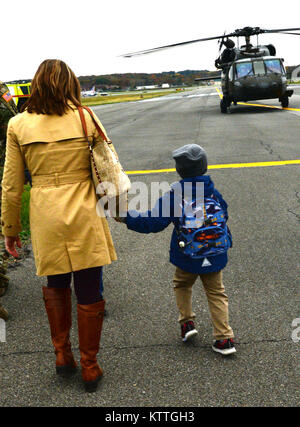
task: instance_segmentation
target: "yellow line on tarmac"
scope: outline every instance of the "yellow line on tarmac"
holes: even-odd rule
[[[216,87],[215,86],[215,90],[216,90],[218,94],[221,99],[223,98],[223,95],[220,90]]]
[[[240,105],[251,106],[268,108],[275,109],[293,111],[300,111],[300,109],[292,108],[285,108],[277,106],[268,105],[260,104],[255,104],[249,103],[239,102],[236,104]],[[219,89],[215,87],[216,90],[221,100],[223,97],[223,95]]]
[[[176,169],[174,168],[170,168],[172,169],[167,169],[149,170],[142,170],[130,171],[126,171],[127,176],[128,175],[139,174],[150,174],[161,173],[176,172]]]
[[[209,170],[218,169],[241,168],[262,167],[278,166],[289,165],[300,165],[300,159],[295,159],[297,160],[275,161],[263,162],[241,163],[225,164],[213,165],[209,165],[208,168]],[[176,172],[176,168],[171,168],[169,169],[146,170],[125,171],[128,175],[143,174],[156,174],[163,173]]]

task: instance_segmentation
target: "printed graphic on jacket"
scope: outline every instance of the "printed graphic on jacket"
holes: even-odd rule
[[[186,255],[194,259],[204,258],[208,256],[215,256],[225,252],[231,247],[231,240],[226,222],[225,214],[219,202],[215,196],[211,196],[201,200],[192,199],[190,201],[183,199],[182,206],[182,215],[179,220],[179,224],[176,229],[178,240],[178,245],[181,251]]]

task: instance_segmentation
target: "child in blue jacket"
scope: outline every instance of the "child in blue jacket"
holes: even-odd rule
[[[205,151],[199,146],[195,144],[190,144],[173,151],[173,157],[176,163],[176,169],[182,179],[157,201],[154,210],[140,214],[136,211],[129,211],[122,221],[126,223],[128,229],[141,233],[155,233],[163,230],[171,223],[175,224],[171,240],[170,251],[170,261],[176,268],[173,282],[177,306],[179,310],[179,322],[181,326],[181,337],[184,342],[192,338],[198,333],[194,325],[195,314],[192,309],[192,287],[198,277],[200,277],[206,293],[214,330],[214,341],[212,346],[213,350],[224,355],[229,355],[236,351],[233,340],[234,334],[228,322],[228,300],[222,281],[222,271],[228,262],[227,252],[198,259],[194,259],[184,253],[181,249],[178,242],[178,230],[180,219],[175,213],[178,201],[173,190],[177,185],[181,185],[184,191],[184,186],[189,185],[194,193],[199,182],[204,184],[204,198],[212,197],[219,202],[227,220],[227,205],[221,194],[216,190],[210,176],[206,175],[207,169],[207,157]],[[166,205],[170,206],[170,214],[166,216],[163,212]],[[230,241],[231,236],[229,231]]]

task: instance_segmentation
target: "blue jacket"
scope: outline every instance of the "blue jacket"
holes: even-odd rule
[[[221,271],[226,266],[228,259],[227,252],[219,255],[208,257],[204,259],[192,259],[181,252],[178,246],[176,229],[175,228],[178,223],[178,218],[174,214],[176,207],[174,204],[174,194],[172,190],[164,195],[157,201],[155,207],[151,210],[140,214],[136,211],[128,211],[126,222],[128,229],[141,233],[156,233],[162,231],[172,222],[175,226],[173,230],[170,247],[170,262],[174,265],[188,272],[199,274]],[[214,188],[214,184],[209,175],[183,179],[178,183],[183,187],[184,183],[191,182],[194,191],[197,182],[204,182],[204,197],[208,197],[213,194],[219,201],[226,215],[226,220],[228,219],[227,204],[220,193]],[[163,206],[170,205],[170,216],[163,216]]]

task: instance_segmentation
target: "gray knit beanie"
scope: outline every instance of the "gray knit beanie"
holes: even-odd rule
[[[196,144],[189,144],[181,147],[173,151],[172,156],[176,163],[176,169],[179,175],[183,178],[188,178],[205,174],[207,171],[207,157],[205,152],[203,148]]]

